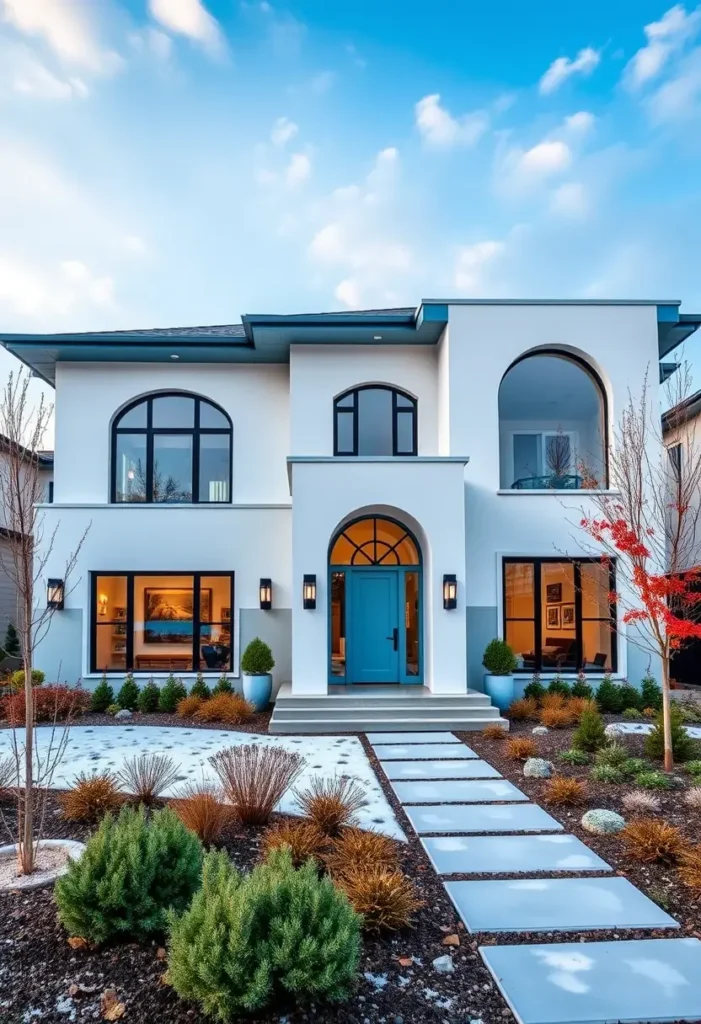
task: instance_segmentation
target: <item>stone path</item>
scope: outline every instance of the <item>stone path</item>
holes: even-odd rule
[[[296,785],[303,788],[312,776],[346,775],[358,781],[364,790],[367,803],[357,814],[361,827],[380,831],[399,840],[406,838],[380,785],[359,739],[346,736],[283,737],[216,729],[185,729],[181,727],[116,725],[112,726],[73,726],[69,732],[66,750],[54,774],[52,788],[68,790],[77,774],[120,770],[128,758],[144,754],[165,754],[172,757],[181,770],[176,784],[163,792],[165,796],[175,796],[185,782],[216,781],[216,776],[208,760],[211,755],[227,747],[242,744],[270,745],[301,753],[306,763]],[[52,739],[52,727],[36,728],[38,755],[43,757]],[[0,759],[11,754],[12,729],[0,729]],[[288,791],[277,808],[285,813],[298,814],[299,809],[292,793]],[[20,749],[24,743],[24,729],[17,729],[16,736]],[[60,728],[54,738],[54,744],[61,733]]]
[[[367,735],[383,770],[438,874],[446,877],[445,888],[469,932],[576,933],[582,931],[628,929],[679,929],[678,923],[578,839],[517,788],[463,744],[458,750],[454,734],[399,733]],[[605,1024],[613,1020],[630,1024],[654,1024],[701,1020],[701,942],[697,939],[666,939],[483,946],[479,952],[520,1024]],[[506,879],[450,880],[450,875],[516,875]],[[584,877],[562,878],[562,872],[589,873]],[[626,731],[645,731],[645,726],[627,725]]]

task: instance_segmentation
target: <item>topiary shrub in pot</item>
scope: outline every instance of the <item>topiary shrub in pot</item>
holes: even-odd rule
[[[485,691],[490,697],[493,703],[502,711],[506,710],[513,701],[515,694],[515,687],[513,674],[517,663],[513,650],[503,639],[495,638],[488,644],[483,657],[483,665],[487,671],[484,678]]]
[[[272,678],[271,671],[275,664],[270,647],[257,636],[247,646],[241,658],[241,667],[243,678],[243,693],[245,698],[254,705],[257,711],[265,711],[270,703],[272,691]]]

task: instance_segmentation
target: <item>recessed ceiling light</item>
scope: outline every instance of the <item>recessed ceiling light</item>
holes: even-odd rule
[[[374,335],[374,336],[373,340],[377,341],[382,340],[382,336],[380,335]]]
[[[170,358],[174,360],[178,360],[180,358],[178,354],[171,354]]]

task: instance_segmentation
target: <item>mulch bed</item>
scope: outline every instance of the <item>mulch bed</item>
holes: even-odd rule
[[[456,1021],[482,1020],[484,1024],[513,1019],[476,950],[476,944],[458,924],[455,911],[416,838],[405,849],[403,870],[414,879],[425,906],[417,915],[414,929],[381,937],[365,936],[357,992],[346,1004],[287,1005],[244,1018],[252,1024],[308,1024],[313,1021],[334,1024],[437,1024]],[[161,943],[120,945],[93,951],[73,951],[67,943],[67,935],[57,920],[52,888],[0,896],[0,918],[3,922],[0,938],[0,1018],[11,1024],[40,1020],[49,1024],[100,1020],[100,993],[112,987],[126,1007],[124,1024],[151,1024],[159,1019],[173,1024],[189,1024],[207,1020],[195,1005],[181,1001],[162,981],[166,965],[159,955]],[[223,844],[239,868],[251,868],[257,860],[261,829],[236,826],[227,834]],[[46,836],[85,840],[91,831],[88,827],[62,821],[54,794],[49,799]],[[431,961],[448,953],[452,956],[457,970],[447,976],[435,970]],[[459,948],[442,945],[447,933],[460,934]],[[399,814],[409,836],[408,822]],[[364,978],[367,971],[376,981]]]
[[[456,734],[479,755],[537,803],[612,866],[617,874],[626,878],[683,925],[679,933],[701,938],[701,894],[682,884],[674,867],[661,864],[643,864],[626,856],[619,836],[597,836],[583,829],[580,823],[583,814],[589,809],[603,808],[619,812],[627,821],[633,816],[623,808],[622,798],[637,787],[633,784],[607,784],[594,781],[589,776],[589,766],[576,766],[560,761],[558,755],[571,747],[573,729],[552,730],[546,735],[532,735],[533,722],[512,723],[510,736],[526,735],[537,743],[537,755],[553,762],[556,774],[576,778],[587,785],[587,800],[578,808],[548,806],[544,798],[547,780],[523,778],[523,762],[511,760],[505,756],[505,741],[489,741],[480,733],[460,733]],[[690,810],[683,801],[683,792],[694,783],[688,774],[678,769],[674,774],[680,785],[671,790],[648,790],[660,800],[661,810],[655,817],[677,827],[690,844],[701,843],[701,812]],[[670,937],[670,931],[636,933],[620,930],[615,933],[592,933],[593,938],[603,939],[644,937]],[[630,750],[631,757],[643,757],[644,736],[629,734],[618,738]],[[520,935],[480,936],[481,945],[490,942],[539,941],[538,937],[528,939]],[[559,941],[561,936],[554,936],[546,941]],[[607,722],[617,720],[607,716]]]
[[[234,726],[229,726],[221,722],[203,723],[191,717],[184,718],[175,714],[134,712],[129,719],[119,720],[109,714],[89,711],[82,715],[73,719],[70,724],[72,729],[87,726],[135,726],[180,727],[208,729],[223,731],[230,729],[235,732],[260,733],[267,733],[272,711],[272,706],[269,710],[256,713],[249,722]],[[10,728],[9,723],[0,721],[0,728]],[[50,723],[38,723],[39,727],[43,724],[50,725]]]

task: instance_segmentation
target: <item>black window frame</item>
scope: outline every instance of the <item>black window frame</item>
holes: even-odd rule
[[[683,469],[682,470],[683,458],[683,443],[679,441],[667,447],[667,451],[672,474],[675,483],[678,487],[681,486]]]
[[[139,669],[134,666],[134,582],[137,577],[191,577],[193,581],[193,643],[190,652],[193,668],[185,671],[195,674],[200,671],[215,673],[233,672],[233,640],[235,597],[235,573],[218,570],[206,570],[194,572],[189,570],[174,571],[152,570],[125,571],[119,570],[96,571],[90,572],[90,672],[123,675],[127,672],[140,676],[152,676],[157,669]],[[219,624],[207,622],[203,623],[200,616],[201,579],[213,577],[230,578],[230,647],[228,668],[199,670],[201,641],[200,636],[202,625]],[[126,623],[126,655],[124,668],[104,669],[96,665],[97,651],[97,627]],[[118,577],[126,579],[126,620],[98,619],[98,579],[102,577]],[[183,653],[189,649],[183,644]]]
[[[609,602],[609,617],[582,616],[581,566],[585,564],[602,563],[603,558],[589,557],[570,559],[554,556],[510,556],[502,558],[502,637],[507,638],[507,621],[512,622],[520,621],[533,623],[535,666],[514,669],[516,673],[533,673],[575,674],[583,669],[583,622],[595,621],[608,623],[611,635],[611,673],[618,671],[618,643],[617,612],[615,603]],[[543,622],[543,606],[541,598],[542,564],[572,564],[573,570],[575,617],[575,667],[558,670],[548,666],[542,667],[542,643],[547,627]],[[507,617],[506,586],[506,567],[510,564],[525,564],[533,566],[533,588],[534,608],[532,617]],[[608,562],[609,572],[609,595],[616,592],[616,560],[611,558]],[[590,668],[586,670],[589,674],[605,673],[604,667],[600,670]]]
[[[141,396],[123,408],[115,418],[111,430],[111,452],[110,503],[122,506],[153,504],[161,505],[218,504],[232,504],[233,425],[230,417],[226,411],[210,399],[189,392],[176,390],[156,392]],[[192,463],[191,500],[187,502],[153,501],[154,439],[157,435],[166,436],[189,436],[192,440]],[[117,497],[117,449],[118,437],[126,435],[140,435],[146,438],[146,496],[144,501],[120,501]],[[228,498],[218,501],[201,500],[200,495],[200,451],[201,437],[208,435],[228,436]],[[153,427],[153,403],[155,399],[178,397],[194,400],[193,427]],[[227,419],[228,427],[204,427],[200,425],[202,404],[212,407]],[[146,425],[142,427],[120,427],[120,423],[125,416],[140,405],[146,405]]]
[[[356,386],[337,396],[334,401],[333,442],[334,456],[358,457],[358,395],[360,391],[379,390],[389,392],[392,397],[392,457],[415,457],[418,453],[418,402],[416,398],[402,389],[383,384],[366,384]],[[398,419],[399,415],[412,415],[412,451],[398,451]],[[339,416],[352,416],[352,435],[353,439],[352,450],[339,450]],[[397,402],[400,397],[407,402],[409,406],[400,407]],[[344,407],[341,403],[345,402],[352,397],[352,405]]]

